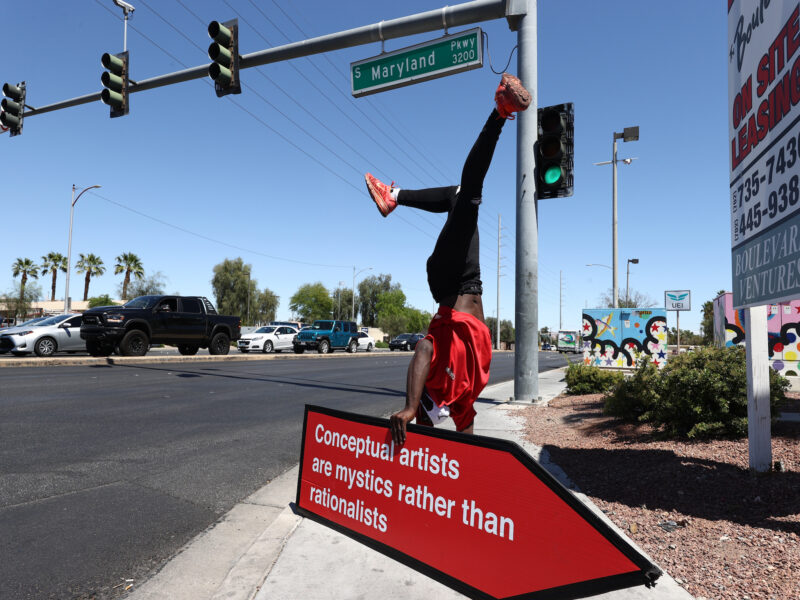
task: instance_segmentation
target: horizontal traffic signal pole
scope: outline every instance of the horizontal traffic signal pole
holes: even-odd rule
[[[467,3],[442,8],[322,36],[267,49],[242,56],[239,62],[239,69],[245,69],[326,52],[438,30],[507,17],[514,29],[514,18],[524,16],[525,2],[517,0],[475,0]],[[135,93],[201,78],[208,76],[209,63],[176,72],[138,81],[129,81],[128,93]],[[33,116],[101,100],[101,91],[48,105],[41,106],[24,113],[25,117]]]

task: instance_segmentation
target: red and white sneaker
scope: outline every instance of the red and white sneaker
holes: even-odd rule
[[[518,78],[507,73],[503,73],[500,83],[496,91],[495,98],[496,105],[498,112],[502,118],[514,120],[513,112],[521,112],[527,109],[531,101],[531,95]]]
[[[397,202],[392,193],[394,184],[388,185],[383,183],[369,173],[366,173],[365,178],[368,191],[373,200],[377,206],[381,214],[385,217],[396,208]]]

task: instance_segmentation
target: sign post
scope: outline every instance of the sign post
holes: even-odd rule
[[[482,35],[480,27],[451,35],[446,35],[437,39],[359,61],[351,63],[351,74],[352,96],[358,97],[413,84],[482,67]]]
[[[425,574],[471,598],[576,598],[642,584],[651,586],[662,572],[513,442],[409,424],[406,444],[397,447],[391,439],[388,420],[306,405],[296,505],[300,514],[333,528]]]
[[[677,354],[680,354],[680,328],[679,319],[680,311],[686,311],[691,310],[691,294],[690,290],[674,290],[670,291],[665,291],[665,306],[666,310],[671,310],[676,311],[677,339]]]

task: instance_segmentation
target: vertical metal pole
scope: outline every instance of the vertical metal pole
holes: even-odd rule
[[[128,15],[128,11],[127,9],[123,9],[124,13],[124,33],[123,48],[123,52],[127,51],[127,31]]]
[[[679,316],[681,311],[676,311],[677,329],[677,353],[680,354],[680,327]]]
[[[563,301],[562,296],[563,284],[562,280],[563,272],[564,271],[560,270],[559,275],[559,329],[563,329],[562,320],[562,309]]]
[[[70,219],[68,243],[68,248],[67,267],[65,287],[64,313],[68,313],[69,303],[69,289],[71,265],[71,244],[73,224],[73,216],[75,200],[75,192],[76,188],[73,183],[72,190],[72,194],[70,212]]]
[[[356,268],[354,265],[353,270],[353,275],[352,296],[351,319],[352,322],[354,319],[354,315],[355,293],[355,282],[356,272]]]
[[[625,298],[627,307],[630,307],[629,284],[629,272],[630,260],[628,260],[626,267],[626,296]]]
[[[618,258],[617,227],[618,227],[617,204],[617,138],[615,132],[613,138],[612,178],[612,227],[613,249],[612,253],[613,279],[612,287],[613,291],[613,308],[619,308],[618,289],[618,270],[617,272]]]
[[[501,246],[500,240],[501,232],[501,215],[498,213],[498,243],[497,276],[497,305],[496,338],[496,349],[500,349],[500,297],[500,270],[501,266],[500,264],[501,258],[500,254]]]
[[[538,365],[538,209],[535,192],[533,147],[537,139],[538,76],[537,71],[537,0],[526,0],[526,14],[520,18],[518,32],[518,76],[533,96],[528,110],[519,114],[517,118],[517,183],[515,303],[515,321],[516,343],[514,393],[516,402],[536,402],[539,396]]]

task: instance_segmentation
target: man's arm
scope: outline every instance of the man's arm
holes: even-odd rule
[[[433,343],[426,338],[417,343],[414,354],[408,369],[405,407],[390,417],[390,422],[392,437],[395,443],[399,445],[404,444],[406,437],[406,425],[415,418],[419,405],[425,382],[429,374],[431,361],[433,354]]]

